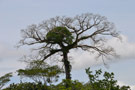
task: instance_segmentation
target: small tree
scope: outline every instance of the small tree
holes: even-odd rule
[[[47,83],[57,82],[56,81],[58,80],[59,76],[59,74],[61,74],[63,72],[62,69],[60,69],[57,65],[53,66],[48,65],[47,63],[43,62],[40,60],[34,60],[30,62],[29,62],[28,66],[24,69],[20,69],[17,71],[19,76],[23,77],[27,77],[33,80],[37,83],[42,82],[47,85]]]
[[[114,24],[108,21],[106,17],[98,15],[96,15],[89,13],[85,13],[87,14],[78,15],[72,18],[73,17],[64,17],[66,16],[61,17],[57,16],[59,17],[52,18],[49,20],[47,20],[42,23],[38,25],[33,24],[26,29],[22,30],[23,37],[22,38],[20,41],[20,42],[19,46],[24,45],[36,45],[40,47],[38,49],[43,61],[47,59],[52,56],[56,55],[56,54],[60,55],[63,59],[60,61],[63,62],[65,69],[66,79],[71,79],[71,73],[70,75],[71,70],[71,66],[70,62],[68,58],[68,53],[69,55],[70,50],[74,49],[78,49],[90,52],[96,52],[97,56],[98,57],[102,57],[103,62],[104,60],[104,58],[108,58],[110,56],[114,56],[116,55],[112,47],[106,45],[105,43],[107,39],[107,36],[117,37],[119,36],[115,29]]]
[[[130,87],[129,86],[125,86],[119,87],[121,86],[117,85],[117,80],[114,80],[114,73],[104,72],[103,77],[103,79],[100,79],[100,77],[102,74],[102,70],[100,69],[101,70],[96,70],[94,75],[93,73],[90,69],[89,67],[87,70],[86,68],[86,74],[88,75],[89,79],[89,83],[86,84],[90,87],[89,90],[130,90]]]
[[[0,88],[1,90],[3,86],[10,81],[11,76],[12,78],[12,73],[9,73],[5,74],[5,75],[0,77]]]

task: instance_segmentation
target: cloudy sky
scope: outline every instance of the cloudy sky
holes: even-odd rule
[[[20,30],[26,28],[28,25],[33,24],[37,24],[46,19],[57,16],[74,16],[78,14],[86,13],[90,13],[99,14],[108,18],[108,20],[114,23],[117,29],[120,32],[122,39],[123,37],[122,41],[116,40],[118,39],[113,38],[108,41],[108,44],[112,46],[120,56],[120,58],[118,59],[112,60],[108,62],[108,64],[109,68],[107,68],[103,65],[102,61],[95,61],[94,57],[88,53],[86,52],[78,52],[76,53],[72,52],[75,60],[72,61],[73,68],[72,75],[74,79],[80,79],[78,80],[83,81],[87,80],[85,73],[84,69],[90,66],[91,66],[93,70],[101,68],[104,70],[115,73],[115,78],[118,80],[120,84],[125,84],[129,85],[133,87],[135,84],[135,70],[134,72],[135,64],[135,27],[134,29],[135,23],[135,4],[134,6],[135,1],[133,0],[0,0],[0,76],[4,74],[10,72],[14,71],[13,72],[19,68],[23,68],[25,64],[23,64],[18,61],[24,54],[28,54],[27,51],[28,51],[25,46],[19,49],[14,48],[17,43],[20,39],[21,37]]]

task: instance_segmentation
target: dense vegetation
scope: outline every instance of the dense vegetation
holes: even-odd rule
[[[117,85],[117,80],[114,80],[114,73],[104,72],[103,74],[101,69],[95,71],[95,73],[94,73],[89,68],[85,70],[87,75],[88,75],[88,77],[89,81],[85,83],[84,82],[80,82],[77,80],[68,80],[64,79],[59,83],[57,84],[52,82],[56,82],[57,81],[48,82],[48,79],[44,79],[47,81],[41,81],[39,80],[38,82],[33,80],[35,82],[21,82],[17,84],[11,83],[13,84],[11,84],[7,87],[2,90],[129,90],[130,88],[129,86],[125,86],[119,87],[121,86]],[[34,77],[32,78],[38,78],[39,76],[39,74],[32,73],[35,71],[29,71],[29,73],[28,73],[23,73],[23,75],[26,79],[26,77],[30,78]],[[45,78],[49,78],[49,80],[52,75],[51,73],[50,76],[45,76]],[[20,69],[18,72],[19,74],[17,75],[21,76],[22,70],[20,74]],[[47,75],[52,72],[46,71],[46,75]],[[34,75],[30,77],[29,75],[30,73]],[[26,69],[26,72],[28,71],[27,70],[26,68],[23,72],[25,72]],[[56,75],[58,74],[54,73],[52,74],[58,76]],[[45,73],[44,71],[44,73],[43,76]],[[68,89],[67,87],[68,84]],[[57,68],[56,70],[58,70]],[[55,71],[51,71],[53,72]],[[36,76],[38,77],[35,77]],[[42,76],[41,77],[42,79]],[[58,77],[57,78],[58,80]]]

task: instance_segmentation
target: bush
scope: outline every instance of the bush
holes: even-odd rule
[[[2,90],[50,90],[48,86],[47,88],[47,86],[42,84],[43,83],[34,84],[36,83],[29,83],[25,82],[27,83],[22,83],[16,84],[12,83],[14,84],[10,84],[10,86]]]

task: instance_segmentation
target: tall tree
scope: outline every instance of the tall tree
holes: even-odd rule
[[[19,43],[20,43],[19,46],[26,45],[35,45],[39,47],[37,50],[38,50],[40,55],[41,55],[43,61],[57,54],[61,56],[64,59],[60,60],[63,62],[65,68],[66,78],[67,79],[71,79],[71,73],[70,75],[71,69],[71,65],[69,60],[68,55],[72,49],[78,49],[90,52],[96,52],[96,54],[104,60],[104,58],[115,55],[115,53],[112,47],[105,45],[107,38],[114,37],[118,37],[119,35],[116,31],[113,23],[109,22],[106,17],[89,13],[85,13],[85,14],[74,16],[76,17],[65,17],[67,16],[60,17],[58,16],[42,22],[41,24],[37,25],[33,24],[33,25],[28,26],[28,28],[22,30],[22,38]]]

